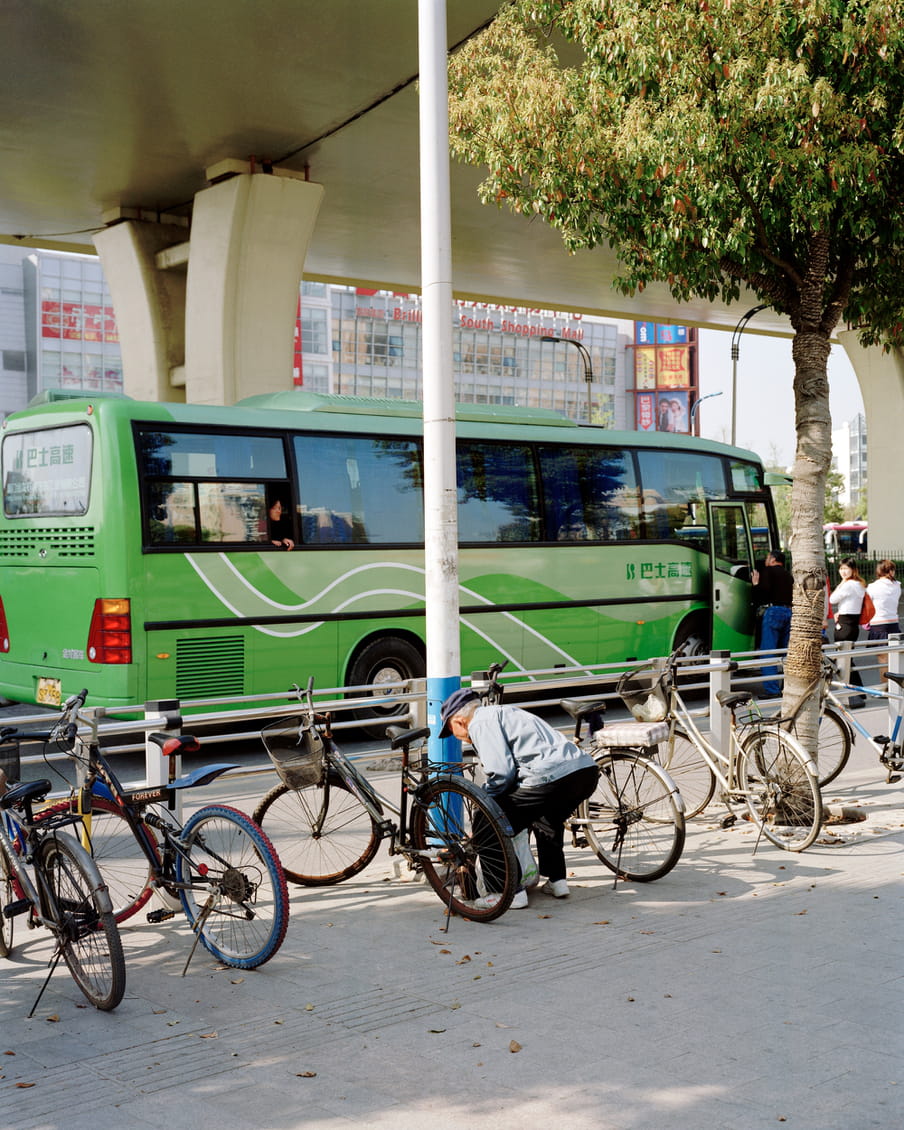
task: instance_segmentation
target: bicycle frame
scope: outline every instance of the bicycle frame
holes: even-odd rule
[[[725,754],[706,739],[694,720],[690,711],[679,693],[672,676],[669,691],[669,707],[670,729],[673,730],[678,722],[689,731],[691,739],[700,751],[724,793],[733,794],[740,794],[736,779],[737,727],[734,712],[731,712],[731,724],[729,732],[729,755]]]

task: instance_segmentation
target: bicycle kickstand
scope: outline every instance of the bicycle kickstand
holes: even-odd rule
[[[207,899],[192,927],[195,937],[184,967],[181,975],[184,977],[187,973],[188,968],[196,950],[201,938],[201,931],[213,908],[213,901],[214,893],[212,890]]]
[[[58,946],[49,963],[49,971],[42,985],[31,1009],[28,1015],[29,1019],[33,1017],[35,1011],[39,1004],[62,955],[62,948]]]

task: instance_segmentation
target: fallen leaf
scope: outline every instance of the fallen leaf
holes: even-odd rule
[[[460,960],[455,963],[460,965],[467,963],[471,961],[470,955],[464,955]]]
[[[230,982],[235,985],[243,983],[244,979],[245,978],[238,978],[230,980],[232,981]]]
[[[163,1009],[159,1009],[161,1010],[153,1010],[152,1014],[155,1015],[160,1015],[164,1014],[169,1010]]]
[[[296,1077],[305,1078],[312,1078],[316,1077],[317,1073],[312,1071],[306,1071],[304,1072],[296,1073]]]
[[[59,1022],[60,1018],[58,1014],[52,1014],[45,1018],[47,1022]]]
[[[447,948],[445,948],[440,950],[441,955],[442,954],[450,954],[451,952],[452,951]]]
[[[510,1043],[509,1048],[510,1053],[516,1053],[522,1051],[522,1045],[513,1039]]]
[[[625,999],[629,1002],[634,1002],[635,1000],[636,999],[632,996],[630,996]]]
[[[541,914],[536,916],[539,919],[548,919],[552,917],[551,915],[547,914]]]
[[[3,1053],[4,1054],[8,1056],[15,1056],[16,1054],[13,1050],[8,1050]]]
[[[610,924],[610,920],[601,920],[593,923],[591,924],[598,925],[605,925]]]
[[[35,1083],[31,1082],[19,1082],[14,1085],[20,1089],[25,1089],[30,1088],[35,1086]]]
[[[204,1034],[199,1034],[199,1038],[206,1039],[214,1039],[218,1038],[218,1032],[211,1032]]]
[[[456,1002],[455,1002],[450,1006],[451,1010],[456,1010],[461,1008],[462,1007],[460,1003]]]
[[[307,1003],[305,1006],[305,1010],[308,1011],[312,1011],[315,1009],[315,1005],[312,1003]]]
[[[428,1029],[429,1034],[440,1034],[444,1033],[447,1029]]]

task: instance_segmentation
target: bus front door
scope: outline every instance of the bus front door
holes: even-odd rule
[[[712,624],[712,646],[714,650],[746,651],[752,649],[755,623],[752,592],[752,575],[754,564],[751,533],[745,506],[739,503],[707,503],[710,534],[710,569]]]

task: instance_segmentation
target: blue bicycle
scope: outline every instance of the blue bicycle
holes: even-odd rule
[[[893,694],[867,686],[857,686],[841,681],[837,662],[824,654],[822,673],[817,683],[820,699],[820,717],[818,735],[817,760],[820,788],[830,783],[841,773],[848,761],[853,744],[855,732],[860,734],[876,752],[885,773],[886,784],[897,783],[904,771],[904,758],[900,737],[902,715],[900,705],[903,698],[904,675],[888,672],[887,679],[899,687],[899,693]],[[893,698],[898,700],[899,707],[891,734],[873,735],[851,710],[846,701],[850,695],[865,696],[884,703]],[[802,704],[809,698],[809,693],[802,697],[801,704],[788,718],[789,726],[793,729]]]

